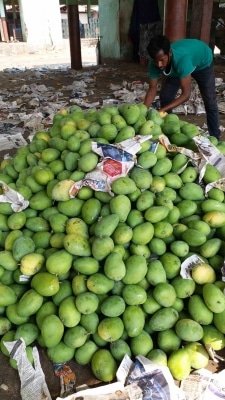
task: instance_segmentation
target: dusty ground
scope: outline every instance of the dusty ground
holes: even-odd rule
[[[121,84],[123,80],[131,82],[137,80],[146,81],[146,68],[137,64],[121,62],[103,66],[101,73],[95,75],[96,77],[93,95],[88,96],[86,100],[93,101],[112,97],[112,93],[109,88],[111,83],[117,84]],[[20,385],[18,375],[16,371],[9,367],[6,357],[0,354],[0,400],[20,400]],[[41,78],[33,76],[32,83],[43,84],[47,86],[55,87],[55,91],[62,91],[64,100],[70,106],[71,92],[62,88],[71,84],[71,78],[75,79],[71,73],[56,69],[44,74]],[[18,97],[18,90],[23,83],[27,83],[27,76],[32,77],[32,73],[28,70],[11,72],[7,71],[0,71],[0,85],[1,89],[0,96],[6,90],[9,92],[12,99]],[[52,365],[48,360],[43,351],[40,351],[41,361],[46,378],[53,400],[59,395],[59,379],[54,376]],[[92,376],[89,368],[82,368],[73,362],[70,363],[72,370],[76,373],[78,386],[85,383],[92,385],[96,383]],[[225,61],[221,60],[216,62],[215,68],[217,77],[225,79]],[[182,116],[182,118],[202,126],[205,121],[205,115],[198,116],[190,115],[188,116]],[[2,58],[0,62],[2,66],[6,67],[19,66],[19,59],[17,55],[17,63],[11,58],[8,60]],[[45,65],[49,62],[45,57],[39,58],[39,63],[35,60],[30,58],[28,64],[32,67],[36,65]],[[6,110],[0,110],[0,122],[8,116]],[[62,64],[62,60],[55,56],[55,60],[51,59],[54,65]],[[221,115],[221,125],[225,126],[225,115]],[[8,391],[1,388],[2,384],[7,385]],[[20,66],[24,65],[26,59],[22,59]],[[88,67],[87,71],[92,70],[98,67]],[[67,57],[64,64],[69,65],[69,60]]]
[[[70,85],[75,79],[82,80],[81,76],[76,77],[76,73],[72,73],[70,69],[70,59],[68,49],[64,49],[63,54],[59,52],[50,52],[44,55],[32,54],[28,56],[12,56],[8,57],[0,55],[0,86],[1,88],[0,95],[6,91],[10,94],[10,99],[17,101],[19,94],[19,90],[23,84],[33,84],[50,86],[54,88],[56,92],[62,92],[63,96],[58,100],[64,100],[66,107],[74,103],[71,99],[71,90],[67,90],[66,86]],[[110,85],[111,83],[120,84],[124,81],[131,82],[136,81],[147,82],[146,67],[138,64],[133,63],[119,62],[103,65],[100,73],[95,73],[100,67],[95,66],[96,60],[95,48],[83,50],[83,71],[94,71],[95,84],[87,87],[87,92],[90,88],[94,90],[94,95],[87,95],[84,100],[89,102],[102,100],[114,97]],[[180,118],[194,123],[202,127],[206,120],[205,115],[196,115],[190,114],[186,116],[181,114]],[[225,60],[217,59],[215,62],[215,67],[216,77],[221,78],[225,81]],[[40,78],[35,75],[35,67],[44,70],[49,61],[51,70],[47,73],[46,69]],[[7,110],[0,109],[0,121],[6,118],[7,114]],[[220,119],[221,125],[225,127],[225,114],[221,114]],[[18,68],[22,68],[21,70],[17,69],[12,70],[13,63]],[[27,69],[25,69],[26,59],[28,60]],[[30,111],[28,106],[26,111]],[[26,110],[26,106],[22,110]],[[8,95],[2,97],[4,98],[8,96]]]
[[[70,53],[69,40],[64,38],[60,47],[61,48],[53,49],[49,48],[49,49],[37,51],[36,52],[32,51],[27,47],[26,43],[19,42],[11,43],[4,43],[0,42],[0,69],[1,71],[7,68],[30,68],[42,66],[50,66],[54,68],[59,65],[66,66],[70,66]],[[82,62],[83,66],[93,65],[96,64],[96,39],[81,39],[81,52]]]

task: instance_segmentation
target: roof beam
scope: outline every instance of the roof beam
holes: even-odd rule
[[[92,5],[98,5],[98,0],[59,0],[59,3],[62,5],[87,5],[89,3]]]

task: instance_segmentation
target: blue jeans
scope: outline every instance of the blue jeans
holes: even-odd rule
[[[220,134],[219,123],[219,115],[216,97],[215,82],[215,77],[214,73],[213,64],[206,68],[199,71],[194,71],[191,75],[197,83],[205,106],[207,122],[209,134],[218,138],[219,138]],[[175,99],[177,92],[180,87],[180,82],[179,78],[167,77],[162,87],[160,95],[160,99],[161,107],[166,105]]]

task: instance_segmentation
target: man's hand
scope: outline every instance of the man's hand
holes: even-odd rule
[[[175,99],[160,109],[160,111],[168,111],[173,109],[187,101],[189,99],[191,92],[191,75],[188,76],[180,80],[180,84],[182,92],[180,96]]]
[[[161,109],[158,110],[158,111],[161,117],[164,118],[167,114],[167,112],[166,112]]]
[[[156,79],[152,80],[150,80],[149,85],[149,87],[144,100],[144,104],[148,107],[150,107],[157,93],[157,84],[158,80]]]

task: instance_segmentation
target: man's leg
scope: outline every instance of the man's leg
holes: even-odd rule
[[[178,78],[168,77],[162,82],[162,88],[160,92],[160,101],[161,107],[164,107],[165,106],[175,99],[175,98],[180,86],[180,81]]]
[[[219,125],[219,115],[216,96],[215,83],[215,77],[213,68],[213,64],[211,66],[199,71],[192,73],[193,78],[195,79],[199,87],[200,92],[205,106],[207,121],[208,128],[209,134],[218,138],[219,138],[220,134]]]

